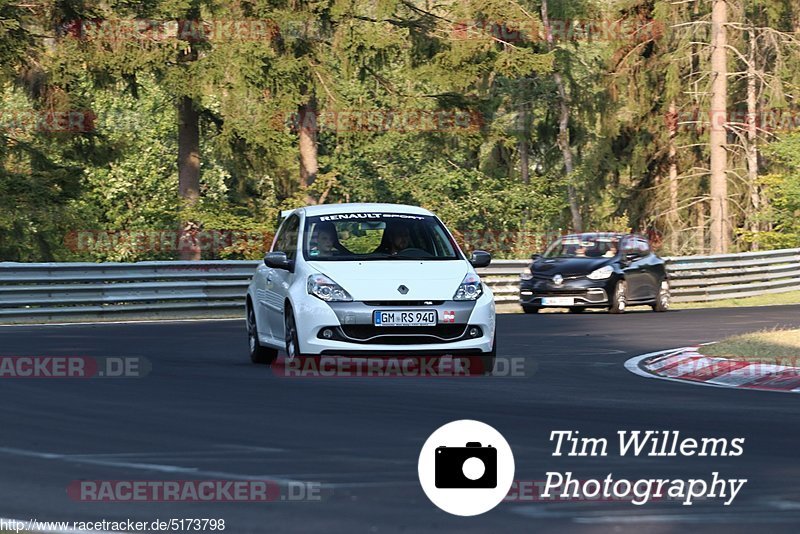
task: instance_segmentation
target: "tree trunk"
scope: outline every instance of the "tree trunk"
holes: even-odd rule
[[[177,104],[178,134],[178,161],[179,195],[186,207],[194,206],[200,198],[200,147],[199,114],[191,97],[185,95],[180,97]],[[196,240],[197,224],[192,221],[182,221],[180,225],[178,245],[180,260],[201,260],[201,250]],[[178,54],[178,64],[187,65],[197,60],[198,55],[195,47],[190,45]],[[200,17],[200,10],[197,2],[193,1],[186,13],[186,20],[196,24]]]
[[[198,113],[193,104],[193,100],[189,97],[184,96],[179,99],[178,112],[179,131],[178,150],[179,193],[182,199],[187,200],[190,205],[196,203],[199,197],[200,156],[199,135],[199,118]]]
[[[299,106],[300,125],[299,130],[299,150],[300,172],[300,188],[306,188],[311,186],[317,177],[318,169],[318,155],[317,132],[318,122],[316,98],[312,95],[306,104]],[[306,199],[307,204],[316,204],[316,199],[307,194]]]
[[[520,169],[520,176],[523,183],[527,185],[530,181],[530,163],[529,159],[530,143],[530,135],[531,131],[530,126],[531,120],[530,116],[531,110],[530,102],[527,100],[528,96],[526,91],[523,95],[524,102],[521,103],[518,110],[519,114],[519,118],[520,136],[518,144],[518,149]]]
[[[705,242],[705,227],[706,223],[705,212],[705,205],[704,201],[699,201],[696,205],[696,254],[704,254],[706,249]]]
[[[530,181],[529,154],[529,142],[527,138],[524,138],[519,141],[518,148],[520,163],[520,176],[523,183],[528,185]]]
[[[727,43],[726,35],[727,15],[727,0],[713,0],[712,17],[711,88],[710,166],[710,245],[712,254],[727,253],[730,245],[730,226],[728,205],[727,176]]]
[[[583,223],[575,187],[571,182],[574,169],[573,158],[570,145],[569,126],[570,113],[569,108],[569,100],[562,77],[558,71],[554,71],[553,76],[559,95],[559,103],[560,113],[559,122],[558,145],[562,153],[568,184],[568,198],[574,232],[582,232]],[[549,20],[547,0],[543,0],[541,8],[542,21],[547,42],[552,49],[553,37]]]
[[[188,207],[196,204],[200,195],[199,179],[200,175],[199,117],[199,116],[190,97],[184,96],[179,99],[178,108],[178,161],[179,195]],[[201,251],[195,239],[195,235],[198,228],[195,222],[184,220],[181,224],[179,244],[179,255],[181,260],[201,260]]]
[[[675,139],[677,135],[678,123],[678,117],[676,105],[673,99],[669,105],[669,137],[668,160],[669,214],[667,220],[667,225],[669,233],[669,241],[670,253],[674,255],[678,254],[680,245],[679,240],[678,185],[677,153]]]
[[[747,69],[747,137],[746,150],[748,185],[751,206],[752,211],[749,215],[750,225],[750,231],[755,233],[759,231],[760,194],[758,187],[758,157],[757,134],[757,101],[756,68],[755,64],[756,54],[755,32],[752,27],[748,30],[749,44],[749,55]],[[759,246],[755,235],[752,244],[752,250],[757,251]]]

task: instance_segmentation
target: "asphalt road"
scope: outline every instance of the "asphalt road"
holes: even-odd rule
[[[154,366],[149,376],[133,379],[0,379],[0,517],[47,520],[150,520],[184,517],[225,518],[227,532],[561,532],[753,532],[796,532],[800,526],[800,397],[790,394],[722,389],[645,379],[624,370],[624,360],[643,353],[717,339],[735,333],[800,323],[800,306],[677,311],[661,314],[644,311],[615,316],[600,313],[499,316],[499,356],[524,358],[531,375],[523,378],[285,378],[247,362],[243,323],[238,321],[21,327],[0,327],[0,356],[143,356]],[[506,502],[483,516],[459,519],[432,506],[417,483],[418,451],[430,433],[446,422],[465,418],[482,420],[502,432],[514,450],[517,480],[543,480],[547,471],[570,471],[583,480],[613,473],[615,478],[710,478],[710,472],[750,480],[730,507],[712,499],[689,506],[665,500],[638,507],[625,502]],[[321,482],[324,498],[318,501],[257,503],[123,503],[77,502],[65,490],[75,480],[249,479],[253,478]],[[605,437],[614,443],[617,430],[680,430],[682,437],[745,437],[744,454],[739,457],[691,458],[553,457],[549,437],[552,430],[578,430],[582,436]]]

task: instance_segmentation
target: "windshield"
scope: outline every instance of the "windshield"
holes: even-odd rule
[[[392,259],[401,260],[453,260],[460,259],[455,245],[439,220],[431,216],[390,213],[368,213],[361,212],[306,217],[304,237],[303,253],[306,260],[323,261],[363,261]]]
[[[581,235],[571,235],[560,238],[551,244],[543,256],[545,258],[588,258],[615,257],[619,248],[619,236],[614,234],[583,234]]]

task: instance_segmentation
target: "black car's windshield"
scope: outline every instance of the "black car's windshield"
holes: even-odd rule
[[[454,260],[459,259],[455,245],[439,220],[432,216],[392,213],[355,212],[348,213],[306,217],[303,252],[306,260],[323,261],[420,260]]]
[[[550,245],[543,255],[544,258],[597,258],[606,257],[608,258],[616,256],[619,246],[619,236],[615,234],[582,234],[580,235],[569,235],[558,239]]]

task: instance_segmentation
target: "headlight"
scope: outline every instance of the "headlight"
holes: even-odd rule
[[[595,270],[586,276],[588,278],[594,280],[599,280],[608,279],[612,275],[614,271],[611,266],[608,265]]]
[[[472,273],[468,273],[464,278],[454,295],[452,300],[461,301],[468,301],[477,300],[483,293],[482,285],[480,277],[476,274]]]
[[[348,302],[353,300],[347,291],[338,284],[325,275],[319,274],[313,274],[308,277],[307,286],[308,293],[315,296],[320,299],[327,302]]]
[[[533,277],[533,275],[529,269],[526,269],[520,273],[520,279],[524,281],[531,280]]]

